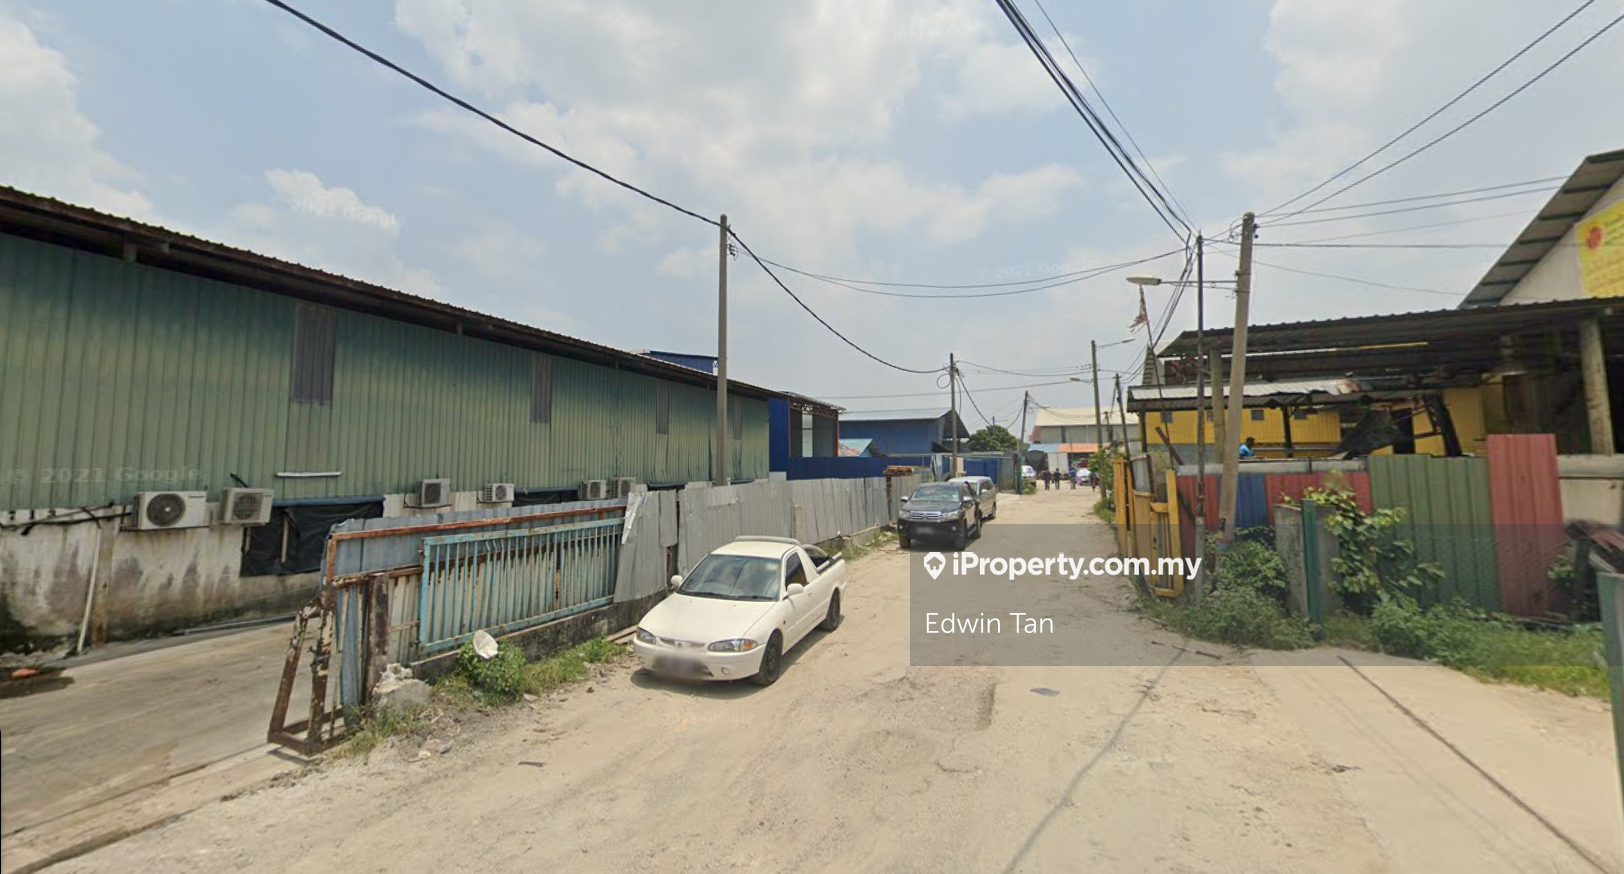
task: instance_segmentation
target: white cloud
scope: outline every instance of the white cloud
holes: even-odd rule
[[[543,280],[547,245],[537,237],[525,233],[507,222],[488,221],[481,223],[477,230],[454,241],[451,245],[452,252],[467,265],[474,274],[491,282],[528,289],[533,292],[538,286],[548,284]]]
[[[40,43],[32,28],[0,7],[0,88],[0,179],[4,184],[135,218],[151,218],[152,204],[134,185],[140,177],[132,170],[112,157],[101,147],[99,129],[78,107],[78,81],[61,53]]]
[[[273,168],[264,175],[272,200],[243,203],[231,208],[210,236],[260,253],[423,296],[440,297],[441,287],[429,271],[407,266],[396,252],[401,223],[391,212],[363,201],[353,189],[325,185],[314,173]]]
[[[919,232],[936,244],[962,243],[993,223],[1051,215],[1058,195],[1081,184],[1075,171],[1055,167],[991,177],[972,187],[929,179],[874,152],[887,144],[901,106],[922,89],[926,71],[942,68],[958,76],[941,79],[954,93],[940,97],[959,114],[1039,107],[1044,79],[1032,59],[1010,51],[987,6],[968,0],[824,0],[810,4],[694,5],[637,4],[623,0],[534,4],[505,0],[396,0],[396,25],[418,40],[456,82],[501,102],[504,120],[544,141],[684,205],[734,212],[735,222],[754,245],[779,251],[792,246],[802,260],[849,263],[866,234]],[[605,251],[628,252],[682,233],[687,221],[468,116],[435,111],[417,119],[421,125],[465,136],[513,160],[561,170],[555,189],[614,221],[598,242]]]

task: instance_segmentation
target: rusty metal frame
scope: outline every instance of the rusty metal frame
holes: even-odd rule
[[[336,575],[337,545],[339,541],[454,531],[548,519],[587,516],[602,520],[624,514],[624,505],[532,513],[505,517],[475,519],[400,528],[371,529],[330,534],[325,547],[323,583],[315,598],[297,613],[267,733],[267,742],[292,749],[307,757],[324,751],[345,738],[334,730],[345,722],[342,702],[330,710],[326,703],[333,664],[337,593],[340,589],[367,586],[360,599],[362,614],[363,667],[362,704],[367,702],[388,658],[388,637],[403,626],[390,626],[389,580],[423,573],[421,564],[341,576]],[[309,716],[292,724],[287,721],[308,642],[311,685]]]

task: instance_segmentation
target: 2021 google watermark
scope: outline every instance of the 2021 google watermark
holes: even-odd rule
[[[1133,574],[1148,576],[1154,572],[1161,577],[1180,575],[1191,581],[1198,576],[1202,558],[1164,557],[1155,562],[1143,557],[1123,558],[1119,556],[1070,558],[1063,553],[1046,557],[984,557],[972,552],[954,553],[951,561],[941,552],[931,552],[923,558],[923,569],[935,580],[950,567],[953,576],[1003,577],[1011,581],[1020,576],[1040,576],[1051,579],[1062,577],[1075,581],[1082,576],[1119,576]]]

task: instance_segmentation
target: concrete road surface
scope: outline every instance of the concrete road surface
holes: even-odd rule
[[[1158,631],[1132,612],[1124,580],[1098,577],[1032,584],[1058,623],[1096,638],[1116,656],[1111,667],[910,667],[908,557],[893,549],[854,564],[843,627],[814,635],[790,654],[777,685],[684,686],[657,680],[624,665],[542,702],[442,728],[422,760],[416,743],[318,770],[302,779],[219,804],[50,869],[63,872],[422,872],[593,871],[1174,872],[1591,871],[1585,852],[1616,866],[1617,821],[1586,823],[1572,812],[1617,802],[1606,797],[1543,795],[1533,814],[1497,796],[1500,790],[1470,768],[1444,764],[1456,753],[1413,737],[1381,700],[1357,704],[1381,712],[1379,731],[1351,747],[1333,711],[1315,708],[1313,689],[1285,688],[1287,705],[1244,657]],[[1089,518],[1092,491],[1063,489],[1005,505],[975,549],[992,553],[1024,523],[1075,523],[1050,548],[1111,555],[1110,531]],[[1564,731],[1541,740],[1563,751],[1542,760],[1545,767],[1612,770],[1608,749],[1592,745],[1606,714],[1555,703]],[[1419,761],[1435,804],[1406,800],[1424,819],[1374,815],[1404,784],[1391,775]],[[1511,835],[1516,855],[1486,853],[1473,833]],[[1299,683],[1346,667],[1286,668]],[[1578,851],[1539,823],[1568,825]],[[1515,757],[1516,751],[1481,746],[1481,757]],[[1458,677],[1490,697],[1501,691]]]

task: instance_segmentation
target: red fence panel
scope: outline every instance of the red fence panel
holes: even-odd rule
[[[1553,613],[1564,613],[1570,608],[1566,597],[1556,591],[1547,576],[1548,567],[1562,551],[1566,541],[1554,434],[1490,435],[1487,442],[1491,508],[1501,589],[1501,609],[1510,614],[1535,617]]]
[[[1285,499],[1300,500],[1306,489],[1323,487],[1330,473],[1306,473],[1302,474],[1269,474],[1265,476],[1266,498],[1270,523],[1273,523],[1273,510],[1276,505],[1284,503]],[[1342,473],[1341,477],[1353,492],[1356,501],[1361,510],[1366,513],[1372,512],[1373,506],[1369,473],[1360,471]]]

